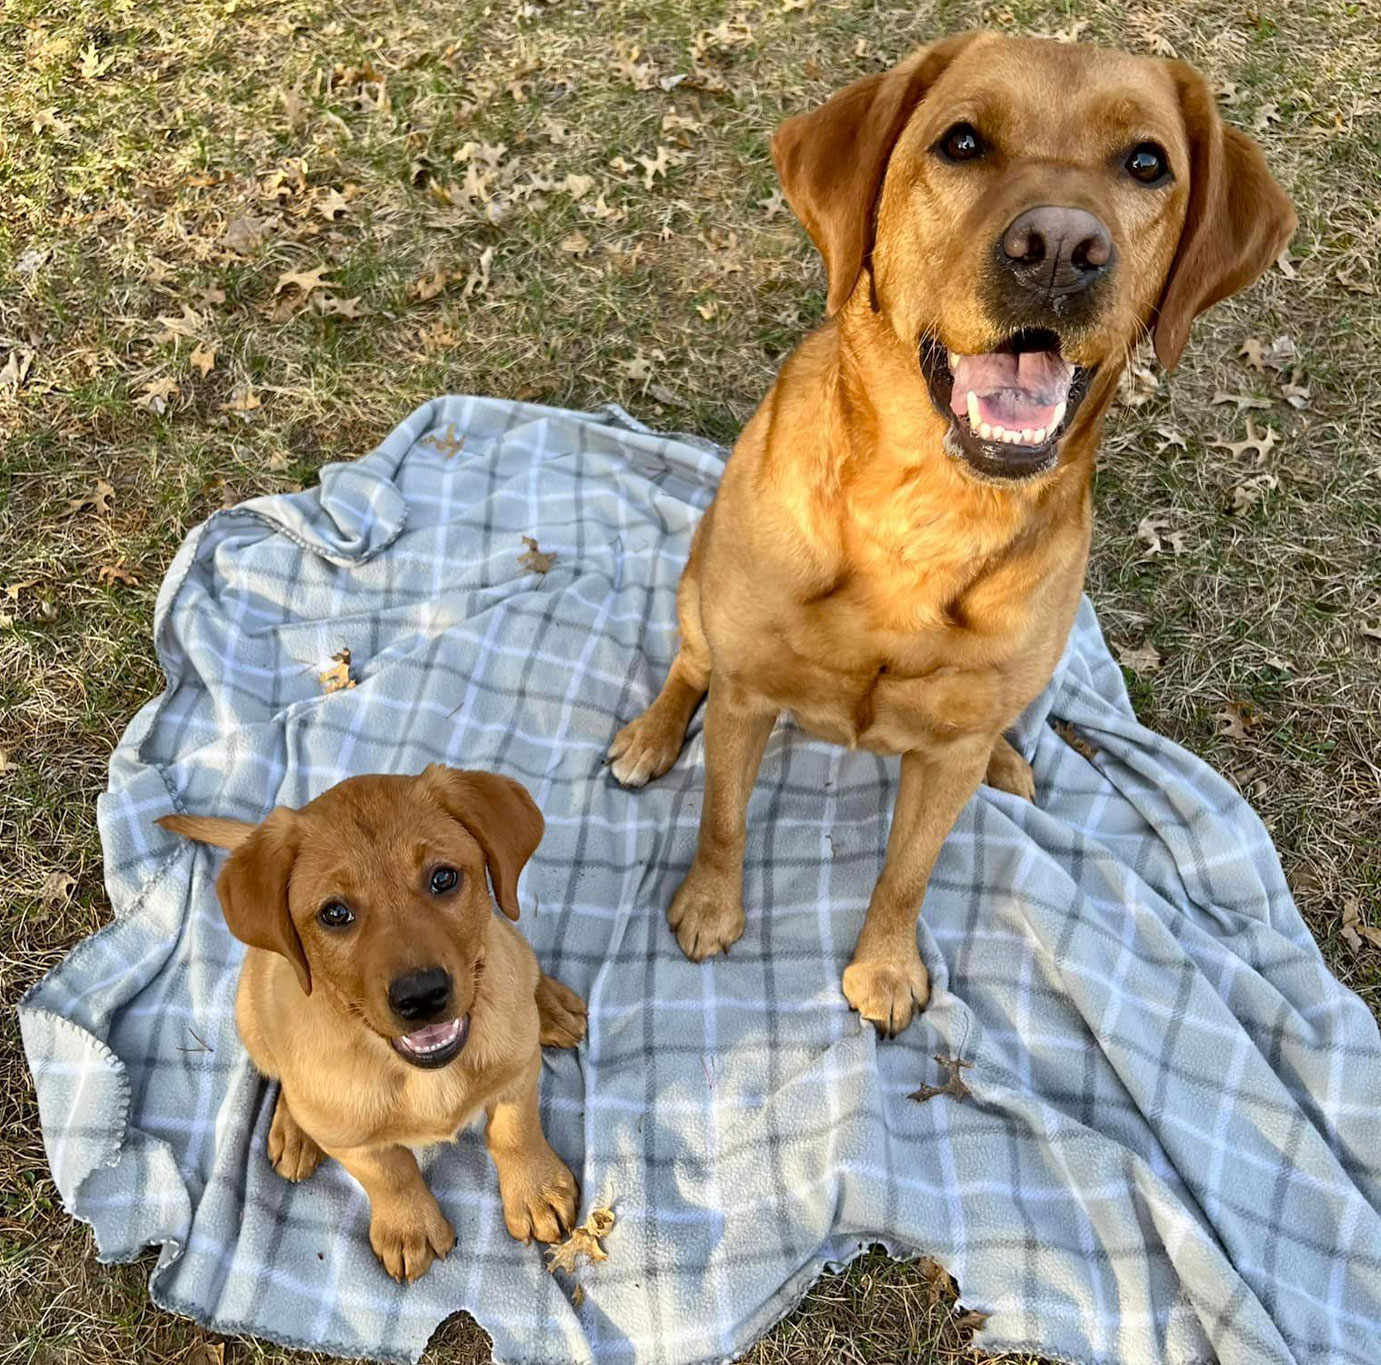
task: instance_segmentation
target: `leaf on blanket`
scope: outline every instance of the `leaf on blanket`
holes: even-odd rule
[[[351,653],[347,647],[332,656],[334,663],[333,667],[318,674],[319,680],[323,687],[323,691],[328,694],[355,688],[357,682],[350,677]]]
[[[601,1245],[600,1239],[606,1237],[615,1225],[615,1215],[610,1207],[593,1207],[585,1223],[575,1228],[564,1242],[547,1250],[548,1272],[554,1274],[559,1270],[574,1273],[580,1266],[582,1257],[593,1264],[608,1260],[608,1254]]]
[[[465,443],[465,436],[457,436],[454,425],[450,423],[442,435],[432,436],[431,441],[434,448],[446,459],[452,458],[463,450]]]
[[[520,565],[527,570],[544,575],[551,569],[557,557],[555,552],[541,552],[537,539],[524,535],[523,542],[527,548],[524,553],[518,557]]]
[[[1052,727],[1064,742],[1087,759],[1091,760],[1095,758],[1098,751],[1096,747],[1076,729],[1072,722],[1065,720],[1052,722]]]
[[[963,1078],[962,1072],[972,1067],[972,1063],[959,1058],[950,1058],[937,1053],[933,1059],[947,1074],[947,1080],[942,1086],[923,1085],[908,1097],[913,1100],[922,1103],[940,1095],[947,1095],[957,1100],[969,1096],[971,1092]]]

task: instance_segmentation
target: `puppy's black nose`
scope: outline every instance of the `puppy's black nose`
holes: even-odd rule
[[[1001,260],[1024,288],[1045,295],[1066,295],[1085,289],[1110,267],[1114,252],[1108,228],[1093,214],[1073,207],[1041,206],[1022,212],[1006,229],[1001,240]]]
[[[451,976],[439,966],[407,972],[394,979],[388,989],[389,1004],[398,1017],[408,1023],[427,1023],[437,1018],[450,1006],[452,994]]]

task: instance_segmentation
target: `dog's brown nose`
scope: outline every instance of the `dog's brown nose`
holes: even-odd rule
[[[1107,227],[1093,214],[1073,207],[1041,206],[1026,210],[1011,222],[1001,238],[1002,260],[1023,287],[1039,294],[1063,296],[1086,288],[1108,269],[1113,257],[1113,247]]]
[[[431,967],[405,973],[394,979],[388,989],[389,1004],[397,1016],[407,1023],[428,1023],[441,1015],[450,1007],[452,992],[452,978],[442,967]]]

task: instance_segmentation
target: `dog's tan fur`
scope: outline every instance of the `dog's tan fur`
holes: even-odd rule
[[[521,786],[498,776],[433,766],[417,777],[365,776],[346,780],[297,811],[278,808],[257,826],[212,817],[168,816],[158,822],[184,836],[232,849],[217,885],[230,930],[249,944],[237,995],[238,1029],[255,1067],[282,1084],[269,1136],[269,1157],[278,1173],[295,1182],[311,1175],[324,1153],[338,1160],[365,1188],[371,1204],[370,1242],[389,1275],[413,1280],[453,1246],[454,1232],[422,1178],[412,1149],[453,1140],[462,1128],[484,1115],[508,1228],[519,1239],[557,1240],[574,1224],[577,1182],[546,1141],[537,1115],[540,1045],[573,1046],[583,1037],[585,1006],[578,996],[543,973],[521,932],[494,914],[486,876],[503,911],[517,919],[516,878],[542,836],[542,818]],[[435,1070],[420,1070],[399,1057],[388,1040],[403,1031],[388,1005],[388,984],[404,971],[433,964],[447,968],[454,982],[457,1011],[470,1017],[468,1038],[456,1059]],[[426,894],[424,875],[438,861],[461,870],[460,887],[444,899]],[[358,915],[349,933],[324,927],[317,918],[322,905],[339,897]]]
[[[1285,246],[1295,215],[1250,140],[1222,125],[1207,84],[1187,66],[1084,47],[979,34],[946,39],[851,87],[779,129],[772,148],[788,200],[826,258],[831,319],[795,351],[737,443],[715,502],[698,528],[678,595],[681,647],[659,697],[616,737],[609,753],[618,779],[635,786],[667,770],[681,749],[688,720],[706,691],[706,785],[698,852],[667,913],[684,951],[695,960],[727,948],[743,932],[742,867],[747,802],[774,718],[789,710],[806,729],[836,742],[901,756],[901,775],[885,862],[842,990],[853,1007],[887,1033],[904,1028],[930,988],[917,946],[916,919],[935,858],[960,809],[983,779],[1031,798],[1033,774],[1002,734],[1051,677],[1077,608],[1091,537],[1090,483],[1102,421],[1130,345],[1148,329],[1164,364],[1175,364],[1195,314],[1254,279]],[[1048,472],[1024,482],[986,482],[941,447],[948,421],[933,406],[917,357],[922,335],[966,356],[993,350],[1011,330],[980,288],[998,236],[1017,213],[1052,202],[1090,211],[1108,226],[1119,257],[1114,290],[1094,321],[1061,337],[1066,359],[1098,370]],[[979,125],[1002,152],[970,165],[943,164],[931,148],[960,119]],[[1128,147],[1151,138],[1168,150],[1174,185],[1152,194],[1121,172]]]

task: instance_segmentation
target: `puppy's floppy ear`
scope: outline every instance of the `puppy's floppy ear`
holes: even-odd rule
[[[873,246],[876,203],[891,152],[916,105],[955,57],[978,35],[970,33],[953,36],[923,48],[887,71],[851,83],[813,111],[787,119],[772,138],[771,153],[787,200],[824,258],[828,274],[827,312],[834,314],[849,297]]]
[[[1190,196],[1184,226],[1157,310],[1153,331],[1155,350],[1162,365],[1173,370],[1185,346],[1193,319],[1212,305],[1249,285],[1267,269],[1288,243],[1297,225],[1297,215],[1287,196],[1269,172],[1261,152],[1250,138],[1221,122],[1214,95],[1203,76],[1183,62],[1169,64],[1179,92],[1182,115],[1190,147]]]
[[[517,885],[520,873],[544,836],[544,820],[532,797],[520,783],[491,773],[433,764],[425,768],[422,778],[446,812],[463,825],[482,847],[497,903],[510,920],[518,920]]]
[[[296,812],[279,806],[234,849],[218,877],[217,888],[225,919],[232,933],[247,945],[281,954],[293,966],[305,995],[312,994],[311,974],[305,952],[289,913],[288,883],[298,850]]]

